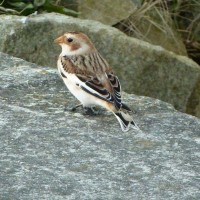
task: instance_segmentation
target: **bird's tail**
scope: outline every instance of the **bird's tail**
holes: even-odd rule
[[[127,132],[130,128],[130,127],[137,130],[141,130],[139,128],[133,120],[132,116],[128,113],[126,111],[126,113],[122,111],[118,111],[114,113],[114,114],[119,122],[122,130],[123,132]]]

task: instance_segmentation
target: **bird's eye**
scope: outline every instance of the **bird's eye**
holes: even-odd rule
[[[74,40],[72,38],[68,38],[67,40],[68,42],[72,42]]]

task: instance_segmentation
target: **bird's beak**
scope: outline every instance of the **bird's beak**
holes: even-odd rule
[[[59,37],[53,41],[57,44],[65,43],[64,42],[64,36],[61,36]]]

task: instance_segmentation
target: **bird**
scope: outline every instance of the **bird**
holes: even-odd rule
[[[68,89],[80,102],[80,104],[74,107],[73,110],[82,105],[85,108],[91,108],[94,106],[100,106],[113,113],[119,122],[120,125],[123,132],[127,131],[131,128],[138,130],[140,130],[134,121],[131,115],[132,111],[127,105],[122,102],[121,95],[121,86],[118,77],[114,73],[112,67],[108,63],[98,51],[93,43],[86,34],[82,32],[71,31],[65,33],[54,40],[55,43],[61,46],[62,50],[58,58],[57,64],[58,70],[60,76],[63,80]]]

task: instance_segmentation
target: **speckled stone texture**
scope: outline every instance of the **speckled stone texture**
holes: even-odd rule
[[[132,130],[126,133],[122,133],[118,123],[114,116],[106,112],[94,117],[83,115],[81,108],[75,113],[64,111],[64,107],[73,105],[77,102],[68,92],[57,73],[56,69],[41,67],[1,53],[0,58],[0,200],[13,200],[17,199],[24,200],[40,199],[55,200],[93,200],[99,199],[128,200],[132,199],[137,200],[145,199],[152,200],[180,200],[200,199],[200,120],[194,117],[176,111],[171,105],[155,99],[124,94],[124,100],[134,111],[135,120],[143,132]]]

